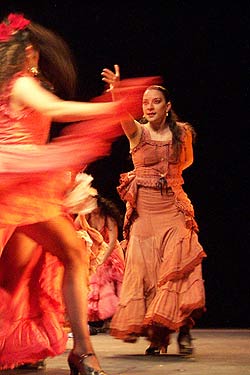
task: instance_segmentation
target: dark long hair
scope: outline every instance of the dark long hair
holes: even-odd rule
[[[180,124],[180,120],[178,116],[175,112],[171,107],[166,118],[166,122],[168,125],[172,133],[173,138],[173,142],[174,158],[177,162],[179,159],[183,143],[182,138],[183,132],[183,128]],[[147,90],[156,90],[160,91],[163,95],[165,99],[166,103],[167,103],[171,100],[169,91],[164,87],[160,85],[152,85],[147,88]],[[185,124],[190,130],[192,134],[193,143],[194,142],[196,137],[196,133],[194,129],[189,123],[185,123]],[[139,122],[145,122],[143,120]]]
[[[120,211],[114,202],[106,198],[99,195],[96,196],[97,202],[97,204],[100,210],[100,216],[104,217],[105,219],[109,217],[112,220],[117,223],[118,228],[121,228],[123,224],[123,219],[122,215]]]
[[[24,29],[20,30],[13,34],[9,40],[0,43],[0,90],[2,91],[5,84],[9,82],[13,75],[23,70],[26,54],[25,50],[28,45],[32,45],[39,53],[39,74],[38,78],[53,89],[57,95],[64,99],[74,98],[76,86],[76,66],[71,52],[66,42],[58,35],[54,32],[34,22],[30,22]]]

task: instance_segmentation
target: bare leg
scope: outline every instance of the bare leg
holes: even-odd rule
[[[26,267],[30,261],[34,250],[38,245],[31,239],[21,233],[14,233],[8,241],[4,248],[3,252],[0,258],[0,283],[1,287],[5,288],[10,294],[13,293]]]
[[[83,246],[83,241],[76,236],[76,232],[72,222],[65,217],[58,217],[48,221],[26,226],[18,229],[18,231],[24,233],[42,246],[47,251],[58,257],[58,259],[64,264],[63,294],[70,323],[74,337],[74,346],[73,350],[76,354],[80,354],[94,352],[90,338],[87,321],[87,295],[88,291],[87,282],[88,278],[87,255],[86,249]],[[100,368],[98,361],[93,355],[86,360],[96,369]]]

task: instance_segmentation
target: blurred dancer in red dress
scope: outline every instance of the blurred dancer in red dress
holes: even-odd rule
[[[26,362],[34,362],[45,357],[59,354],[65,350],[66,336],[60,326],[61,307],[58,293],[62,292],[74,338],[74,346],[68,358],[71,374],[105,374],[95,354],[90,340],[87,322],[87,284],[86,253],[82,248],[82,242],[76,235],[75,228],[64,209],[64,195],[72,187],[66,171],[71,170],[74,174],[84,165],[107,153],[109,145],[119,129],[114,126],[119,114],[120,103],[87,103],[61,99],[54,93],[61,92],[65,96],[73,90],[76,76],[70,53],[63,40],[52,32],[18,14],[10,14],[0,25],[0,233],[2,258],[0,266],[1,274],[1,293],[0,319],[2,323],[0,330],[0,369],[7,369]],[[58,260],[63,267],[62,278],[51,297],[49,281],[43,268],[43,257],[49,257],[48,262]],[[68,128],[67,132],[54,142],[47,144],[51,121],[62,122],[80,121],[88,119],[86,123],[77,123]],[[37,284],[32,277],[40,273],[41,277]]]

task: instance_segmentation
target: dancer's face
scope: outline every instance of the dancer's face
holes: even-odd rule
[[[144,94],[143,97],[143,112],[144,116],[148,122],[153,123],[160,123],[166,120],[166,113],[170,110],[171,106],[170,102],[166,103],[165,97],[164,96],[161,92],[161,91],[154,89],[147,89]]]

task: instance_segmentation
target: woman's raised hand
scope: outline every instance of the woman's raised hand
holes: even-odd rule
[[[113,90],[114,88],[118,86],[120,79],[120,72],[119,65],[115,64],[114,67],[114,71],[110,70],[111,69],[104,68],[101,74],[102,76],[102,80],[105,82],[109,85],[109,87],[106,91],[108,92]]]

